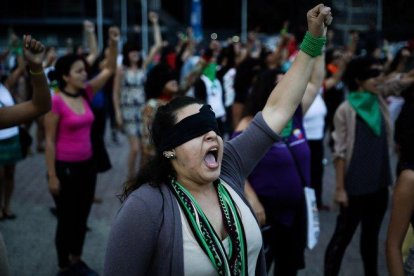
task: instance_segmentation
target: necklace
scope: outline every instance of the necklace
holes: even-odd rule
[[[69,97],[74,98],[79,98],[77,97],[81,96],[82,92],[80,92],[80,91],[74,94],[67,92],[63,90],[60,90],[60,92]]]
[[[229,193],[222,183],[218,179],[214,184],[218,197],[221,211],[224,222],[224,226],[230,238],[229,254],[227,254],[219,236],[216,232],[196,200],[186,188],[176,181],[172,180],[170,187],[180,205],[183,210],[192,231],[199,245],[207,255],[219,275],[229,276],[232,275],[247,275],[247,250],[246,239],[243,225],[235,204]]]

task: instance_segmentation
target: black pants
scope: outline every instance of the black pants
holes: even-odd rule
[[[310,148],[311,154],[311,185],[315,190],[317,206],[319,209],[322,205],[322,200],[323,174],[324,168],[323,164],[324,150],[323,139],[319,140],[308,140],[308,144]]]
[[[60,182],[60,191],[58,195],[54,197],[57,210],[57,227],[55,241],[58,257],[59,267],[63,268],[69,266],[69,255],[79,256],[81,255],[86,233],[87,221],[93,200],[96,181],[96,174],[95,169],[91,161],[86,161],[73,163],[56,161],[56,170],[57,176]]]
[[[265,209],[267,222],[270,227],[267,231],[263,232],[264,243],[266,250],[266,257],[267,269],[269,270],[271,264],[274,260],[274,276],[296,276],[299,270],[305,267],[304,251],[306,246],[307,223],[306,218],[306,210],[305,201],[302,205],[297,207],[296,213],[292,225],[283,225],[272,218],[274,207],[274,202],[269,198],[260,197],[259,198]]]
[[[378,237],[382,221],[387,207],[388,197],[388,189],[384,188],[377,192],[371,194],[360,196],[349,196],[349,205],[345,208],[342,207],[338,216],[336,227],[332,238],[325,252],[324,275],[329,276],[339,274],[342,259],[346,249],[351,240],[358,225],[361,223],[360,252],[362,257],[365,275],[370,276],[378,275],[377,269],[378,257]]]

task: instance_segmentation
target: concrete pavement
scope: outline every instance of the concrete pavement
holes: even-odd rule
[[[16,276],[34,275],[45,276],[55,275],[57,271],[57,260],[54,242],[56,219],[50,212],[49,208],[54,205],[47,188],[45,162],[44,155],[36,153],[18,164],[16,170],[16,184],[11,207],[18,217],[14,220],[0,221],[0,231],[4,237],[8,252],[11,275]],[[89,266],[101,274],[103,270],[103,266],[106,243],[111,223],[120,205],[116,195],[120,193],[126,173],[126,158],[128,146],[125,137],[121,137],[121,145],[115,145],[107,140],[108,149],[113,165],[113,169],[99,176],[96,192],[96,196],[103,199],[102,203],[93,205],[88,224],[91,229],[87,234],[83,255],[83,259],[87,262]],[[319,243],[314,250],[306,252],[306,269],[301,271],[300,275],[322,275],[324,251],[334,229],[336,217],[336,211],[320,212],[321,232]],[[342,264],[341,275],[348,276],[354,276],[363,275],[361,258],[359,252],[359,229],[350,246],[347,250]],[[384,251],[384,245],[387,225],[389,220],[389,209],[382,225],[379,243],[380,247],[379,266],[380,275],[387,275]],[[325,173],[324,190],[324,197],[326,203],[331,202],[334,186],[333,170],[332,163],[328,162]]]

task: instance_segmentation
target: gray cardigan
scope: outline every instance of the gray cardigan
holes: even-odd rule
[[[155,187],[145,184],[136,190],[127,198],[116,217],[111,230],[106,253],[104,275],[124,276],[141,275],[183,275],[184,273],[182,225],[179,208],[174,196],[166,185]],[[245,202],[250,207],[244,195],[244,183],[247,176],[278,137],[267,125],[263,119],[262,114],[258,113],[247,129],[237,137],[225,143],[223,159],[220,178],[233,188]],[[257,261],[256,275],[266,275],[266,268],[264,256],[262,249]]]

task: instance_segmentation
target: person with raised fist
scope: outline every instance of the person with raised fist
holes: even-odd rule
[[[285,76],[272,91],[263,110],[256,115],[247,129],[235,139],[223,142],[214,113],[209,105],[201,104],[198,100],[188,97],[178,97],[158,109],[152,125],[151,133],[157,155],[145,165],[135,179],[127,183],[123,196],[124,202],[113,224],[106,253],[104,275],[267,275],[260,228],[243,192],[245,179],[255,166],[276,140],[280,139],[279,135],[294,113],[301,101],[314,66],[316,56],[320,55],[325,42],[324,33],[325,29],[332,19],[330,8],[320,4],[308,12],[308,33],[292,66]]]
[[[91,131],[94,116],[90,106],[94,93],[100,90],[116,70],[117,46],[120,36],[118,27],[110,27],[109,32],[109,52],[107,62],[100,72],[91,80],[87,80],[86,63],[84,58],[75,54],[69,54],[58,59],[53,72],[49,73],[49,77],[58,82],[59,91],[52,97],[52,110],[45,115],[46,138],[46,155],[48,186],[56,204],[57,216],[58,221],[55,240],[58,257],[59,272],[62,276],[66,273],[88,273],[83,275],[98,275],[81,260],[82,249],[87,228],[87,220],[93,200],[96,181],[96,165],[94,161]]]

